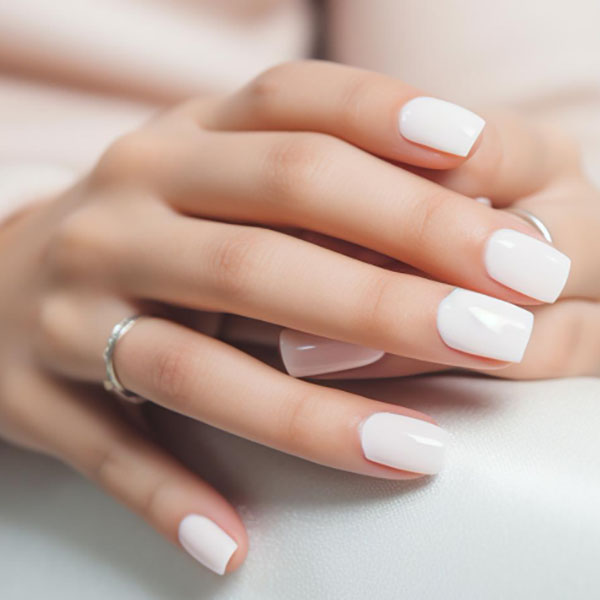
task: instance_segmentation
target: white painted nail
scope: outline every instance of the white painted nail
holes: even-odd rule
[[[343,371],[373,364],[383,357],[384,352],[366,347],[309,334],[289,329],[283,329],[280,335],[279,347],[281,356],[288,373],[295,377],[304,377]]]
[[[399,115],[399,128],[402,136],[413,142],[448,153],[464,157],[468,155],[470,151],[485,125],[485,120],[474,113],[453,103],[430,97],[417,97],[406,103],[402,108]]]
[[[444,454],[447,443],[448,435],[446,431],[438,426],[422,420],[394,413],[382,412],[370,415],[362,424],[360,428],[361,445],[364,455],[368,460],[402,470],[425,474],[435,474],[439,472],[443,465]]]
[[[530,339],[534,319],[532,313],[515,305],[486,295],[458,288],[443,299],[438,308],[437,325],[441,338],[450,347],[467,353],[508,362],[520,362]]]
[[[198,514],[189,514],[180,522],[178,533],[179,540],[184,549],[194,558],[206,567],[220,575],[224,574],[229,560],[239,545],[215,523],[206,517]]]
[[[502,229],[495,232],[489,239],[486,245],[484,259],[487,272],[493,279],[510,288],[538,300],[550,303],[555,301],[562,291],[568,278],[571,262],[569,258],[552,246],[533,237],[511,229]]]

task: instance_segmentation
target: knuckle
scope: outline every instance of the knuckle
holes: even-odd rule
[[[245,89],[246,97],[254,108],[260,112],[268,112],[269,110],[285,91],[289,89],[289,79],[290,75],[296,68],[302,64],[302,61],[291,61],[278,64],[264,71],[252,80]]]
[[[55,357],[63,347],[67,346],[67,340],[71,339],[72,335],[71,328],[73,325],[73,319],[72,304],[68,302],[64,296],[51,294],[45,297],[40,301],[37,312],[36,333],[36,339],[32,341],[42,356]]]
[[[106,438],[100,447],[96,444],[90,446],[81,457],[84,470],[89,477],[104,487],[110,488],[116,474],[122,472],[123,468],[123,463],[119,449],[121,448],[122,440],[118,439]]]
[[[362,289],[362,293],[357,296],[358,301],[357,305],[355,326],[360,330],[370,331],[379,336],[384,336],[390,331],[390,323],[394,323],[394,307],[397,307],[399,295],[395,278],[391,275],[379,273],[366,282]]]
[[[317,418],[320,404],[319,398],[314,390],[311,389],[291,396],[282,405],[280,415],[279,430],[288,449],[294,452],[302,454],[309,454],[316,440],[313,441],[314,423]]]
[[[415,200],[410,217],[410,231],[415,243],[419,247],[426,248],[431,241],[431,237],[441,230],[439,225],[453,221],[447,221],[448,196],[445,190],[441,189],[430,192],[425,196]]]
[[[214,282],[214,286],[219,293],[229,298],[243,299],[250,293],[251,285],[261,271],[268,259],[269,233],[248,229],[241,232],[230,235],[216,243],[210,254],[210,270],[213,275],[209,278]]]
[[[192,395],[190,391],[193,386],[192,376],[195,371],[193,353],[187,348],[180,345],[171,344],[157,350],[151,358],[150,368],[152,389],[162,398],[167,398],[170,405],[184,413]]]
[[[50,274],[62,278],[69,278],[98,271],[101,265],[110,264],[114,257],[115,245],[108,239],[107,232],[113,231],[108,222],[104,227],[98,211],[80,209],[73,212],[63,219],[57,226],[43,253],[42,259]]]
[[[308,202],[313,198],[318,197],[321,183],[333,166],[333,161],[332,157],[338,149],[336,144],[328,136],[319,134],[297,133],[276,142],[271,146],[266,155],[264,163],[263,179],[265,198],[277,203],[289,203],[291,207]]]
[[[136,180],[146,177],[162,166],[164,154],[164,140],[160,140],[157,133],[148,128],[138,130],[123,136],[112,143],[101,157],[92,175],[93,180],[107,183],[126,180]]]
[[[141,515],[149,521],[154,522],[162,516],[165,512],[165,506],[168,505],[172,490],[172,485],[169,479],[158,479],[152,482],[149,487],[142,496],[140,505],[138,509]]]
[[[336,110],[336,115],[345,131],[353,132],[364,126],[364,121],[365,107],[368,107],[373,93],[373,89],[377,89],[373,84],[373,77],[370,73],[356,72],[348,80],[342,89],[340,101]]]

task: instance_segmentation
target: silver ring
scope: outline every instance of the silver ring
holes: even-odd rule
[[[533,225],[542,235],[547,242],[551,244],[553,243],[552,237],[548,229],[544,223],[537,217],[533,214],[527,210],[520,208],[508,208],[507,211],[511,212],[519,216],[526,221]]]
[[[114,365],[113,358],[117,342],[130,330],[138,319],[145,315],[135,315],[123,319],[113,327],[103,354],[106,371],[106,377],[103,383],[106,390],[118,396],[131,402],[139,403],[144,401],[145,399],[130,391],[124,388],[117,376]]]

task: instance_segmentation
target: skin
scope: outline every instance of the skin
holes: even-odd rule
[[[573,145],[562,136],[506,116],[492,116],[471,155],[465,159],[436,152],[403,139],[397,131],[396,116],[403,103],[424,93],[388,77],[327,63],[305,62],[276,66],[230,97],[194,99],[163,113],[109,148],[91,173],[66,192],[14,218],[0,230],[0,272],[5,283],[0,301],[0,365],[0,434],[11,442],[58,457],[102,486],[176,544],[179,520],[191,512],[205,515],[222,527],[239,545],[226,570],[236,570],[249,550],[245,529],[235,510],[220,494],[156,445],[132,415],[132,409],[100,389],[104,374],[102,353],[113,324],[132,314],[147,314],[118,343],[114,362],[124,387],[169,409],[311,461],[375,477],[402,479],[419,476],[368,462],[362,455],[358,434],[359,423],[375,411],[395,412],[431,421],[427,415],[307,381],[294,379],[228,343],[270,337],[274,327],[288,327],[388,351],[383,361],[349,376],[386,376],[456,367],[520,377],[591,372],[599,357],[598,260],[599,195],[582,177]],[[501,208],[517,201],[548,223],[559,248],[573,258],[573,276],[556,306],[544,306],[489,279],[481,261],[485,242],[493,231],[505,227],[539,235],[517,216],[473,202],[472,195],[487,195]],[[537,322],[531,349],[522,365],[510,365],[458,352],[444,345],[435,326],[437,305],[457,285],[534,308]],[[565,357],[547,356],[551,345],[571,351],[565,372],[553,372]],[[237,315],[238,322],[220,318],[223,313]]]

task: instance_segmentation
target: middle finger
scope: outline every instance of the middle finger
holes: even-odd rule
[[[568,277],[570,262],[566,256],[541,239],[537,232],[517,217],[491,208],[388,163],[336,138],[316,133],[205,133],[193,136],[171,156],[162,182],[163,192],[177,209],[198,216],[308,229],[366,247],[411,265],[439,280],[521,304],[552,302],[559,296]]]
[[[193,219],[179,215],[167,217],[162,213],[153,225],[139,233],[127,232],[121,257],[116,268],[122,293],[132,297],[155,300],[197,309],[231,313],[262,320],[314,334],[431,362],[475,368],[492,368],[506,362],[520,362],[534,322],[530,312],[501,300],[413,275],[391,272],[273,230]]]

